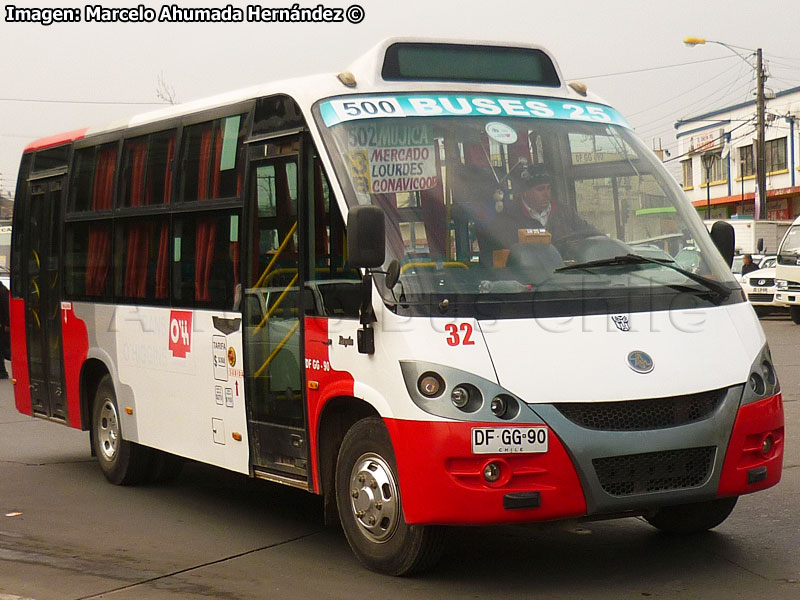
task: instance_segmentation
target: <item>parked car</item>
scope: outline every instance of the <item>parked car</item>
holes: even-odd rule
[[[776,255],[765,255],[758,264],[759,269],[763,269],[777,266],[776,265],[777,259]]]
[[[684,269],[694,273],[696,272],[701,262],[701,259],[699,250],[693,247],[685,247],[677,253],[674,260],[678,265]]]
[[[776,269],[773,262],[773,266],[756,270],[746,275],[741,282],[742,287],[746,295],[748,300],[754,307],[760,316],[776,310],[786,309],[783,305],[778,303],[775,299],[775,275]]]

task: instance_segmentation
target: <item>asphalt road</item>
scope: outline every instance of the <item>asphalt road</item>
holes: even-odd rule
[[[800,596],[800,468],[800,444],[796,443],[800,411],[800,328],[782,316],[763,320],[783,388],[787,426],[787,449],[782,483],[767,491],[742,498],[732,516],[713,532],[690,538],[664,536],[639,519],[587,523],[567,522],[540,526],[451,529],[445,556],[436,571],[414,578],[398,579],[372,574],[358,564],[339,530],[322,527],[320,500],[310,494],[192,463],[173,485],[126,488],[108,485],[89,453],[88,434],[15,413],[10,382],[0,382],[0,600],[27,598],[50,600],[105,598],[113,600],[311,598],[484,598],[611,599],[672,598],[797,600]]]

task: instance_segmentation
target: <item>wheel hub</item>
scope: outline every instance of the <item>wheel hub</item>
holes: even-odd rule
[[[370,540],[378,543],[387,541],[393,534],[396,529],[399,518],[399,505],[395,477],[388,463],[377,454],[369,453],[360,457],[356,462],[352,471],[350,480],[351,498],[351,508],[363,534]]]
[[[97,433],[101,452],[104,458],[108,461],[113,461],[118,451],[119,443],[119,423],[117,411],[114,403],[109,400],[105,400],[100,413],[99,426]]]

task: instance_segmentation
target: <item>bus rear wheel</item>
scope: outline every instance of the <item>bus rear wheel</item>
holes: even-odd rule
[[[370,417],[357,422],[347,433],[341,445],[337,461],[335,490],[340,520],[347,540],[359,560],[370,570],[395,576],[408,575],[426,570],[439,561],[444,545],[444,532],[440,527],[411,525],[405,522],[402,509],[400,491],[396,475],[396,463],[388,431],[380,418]]]
[[[99,465],[108,481],[116,485],[135,485],[143,482],[148,477],[151,463],[151,456],[147,448],[126,440],[122,436],[118,406],[110,375],[105,375],[99,383],[93,404],[92,417],[92,441]]]
[[[739,497],[731,497],[690,504],[663,507],[645,517],[651,525],[664,532],[679,534],[693,534],[709,530],[721,524],[732,512]]]

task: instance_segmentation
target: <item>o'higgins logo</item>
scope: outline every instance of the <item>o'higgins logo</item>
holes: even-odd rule
[[[174,310],[170,313],[169,336],[169,348],[174,357],[184,358],[191,350],[192,316],[192,311],[178,311]]]
[[[645,374],[654,370],[654,362],[650,355],[645,352],[638,350],[634,350],[627,354],[627,364],[632,370],[638,373]]]

